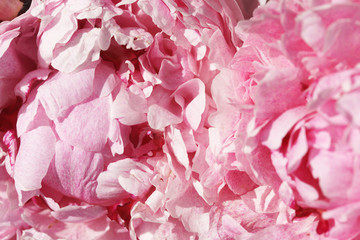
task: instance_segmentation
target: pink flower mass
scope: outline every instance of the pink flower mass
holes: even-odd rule
[[[0,240],[238,240],[360,240],[360,1],[355,0],[98,0],[1,0],[0,5]]]

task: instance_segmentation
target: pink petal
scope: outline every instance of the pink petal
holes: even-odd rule
[[[349,93],[341,97],[337,102],[337,107],[338,111],[350,117],[349,121],[350,120],[358,126],[360,126],[360,109],[356,107],[353,106],[355,106],[359,103],[360,99],[360,93],[358,92],[352,92],[354,93]]]
[[[172,90],[176,89],[186,78],[183,75],[183,71],[182,67],[179,62],[172,62],[166,59],[164,59],[161,63],[161,67],[159,71],[158,77],[162,82],[161,84],[164,88]]]
[[[22,106],[19,111],[18,116],[16,128],[17,130],[17,134],[19,137],[23,135],[25,133],[40,126],[49,125],[50,125],[50,122],[43,107],[42,106],[39,102],[38,99],[34,99],[36,95],[34,93],[36,92],[31,92],[31,93],[26,103],[22,105]]]
[[[82,64],[88,65],[98,60],[100,56],[100,47],[97,40],[98,40],[100,33],[100,28],[95,28],[90,30],[86,29],[82,29],[77,31],[73,36],[71,40],[64,46],[56,49],[54,54],[55,56],[52,61],[52,66],[62,72],[69,73],[80,67]]]
[[[334,208],[334,209],[326,211],[321,216],[326,220],[331,220],[336,219],[335,225],[330,230],[328,234],[335,239],[343,238],[347,239],[351,239],[355,236],[359,236],[360,232],[358,226],[360,223],[360,221],[358,217],[360,212],[360,206],[359,202],[353,202],[353,203]],[[353,238],[357,239],[358,237]]]
[[[300,106],[305,104],[305,99],[302,93],[302,86],[298,76],[297,78],[297,69],[290,65],[288,68],[278,69],[273,69],[267,72],[265,76],[260,80],[256,90],[254,98],[255,106],[255,112],[258,118],[266,118],[275,117],[279,115],[287,110],[295,107]]]
[[[241,195],[253,189],[257,186],[250,178],[245,172],[243,172],[235,170],[231,170],[226,174],[225,179],[227,184],[231,191],[238,195]]]
[[[110,124],[110,120],[109,116],[110,106],[109,97],[104,98],[100,98],[75,106],[69,114],[63,121],[59,120],[55,121],[56,130],[62,140],[72,145],[83,149],[86,151],[101,151],[107,142]]]
[[[123,159],[109,164],[107,170],[99,175],[98,182],[98,186],[96,192],[99,198],[104,199],[112,199],[110,198],[119,199],[125,198],[132,194],[135,196],[141,196],[146,193],[150,186],[150,182],[151,170],[146,166],[131,159]]]
[[[15,48],[10,46],[0,58],[1,71],[0,74],[0,89],[1,93],[0,98],[0,108],[6,107],[10,102],[15,100],[15,86],[27,72],[31,70],[32,66],[32,62],[22,58],[23,56],[16,51]]]
[[[153,22],[166,33],[170,35],[172,32],[172,30],[175,26],[175,16],[173,16],[170,10],[163,1],[158,0],[154,1],[144,0],[139,0],[138,3],[139,7],[148,15],[152,18]]]
[[[55,240],[48,235],[48,234],[41,232],[37,231],[33,228],[29,229],[27,229],[23,231],[22,232],[21,239],[24,240]]]
[[[156,129],[161,129],[172,124],[177,124],[182,122],[182,119],[176,114],[178,109],[178,105],[172,104],[174,103],[169,103],[169,106],[164,107],[160,105],[156,104],[152,105],[149,107],[148,116],[148,121],[151,128]],[[175,114],[168,110],[167,108],[172,109],[176,111]]]
[[[202,115],[205,109],[206,100],[205,95],[205,86],[203,82],[199,79],[192,79],[179,86],[179,87],[173,94],[175,100],[184,110],[184,116],[186,121],[194,131],[198,128],[202,119]]]
[[[47,24],[43,27],[41,36],[39,40],[39,57],[40,63],[42,67],[47,68],[49,64],[50,64],[54,57],[54,51],[57,44],[64,44],[68,42],[77,29],[77,22],[74,14],[67,9],[63,9],[60,13],[56,14],[56,16],[52,17],[50,21],[44,21],[43,23]]]
[[[185,170],[185,175],[188,180],[189,176],[190,172],[191,174],[189,163],[189,159],[184,141],[181,134],[180,130],[176,128],[170,127],[166,132],[167,140],[166,144],[168,148],[165,152],[168,152],[169,156],[170,166],[176,174],[177,173],[183,175],[183,171]]]
[[[130,159],[121,160],[115,163],[117,168],[118,168],[118,172],[121,168],[121,172],[118,176],[118,181],[121,187],[126,191],[131,194],[135,196],[141,196],[146,193],[150,186],[150,182],[149,182],[151,174],[152,173],[150,169],[144,165],[140,163],[136,163],[136,162]]]
[[[208,211],[209,207],[201,197],[197,193],[194,188],[190,186],[184,193],[177,198],[167,201],[166,206],[172,217],[179,218],[182,222],[186,230],[190,232],[203,233],[208,232],[210,225],[210,216]]]
[[[120,81],[119,77],[115,74],[115,69],[111,63],[105,61],[100,63],[96,66],[94,78],[93,88],[96,93],[100,97],[108,96],[114,89],[119,83]]]
[[[360,52],[359,53],[360,43],[359,45],[360,37],[355,33],[360,30],[360,25],[351,19],[343,19],[337,21],[330,26],[327,31],[324,44],[324,48],[325,56],[333,58],[340,62],[344,62],[354,67],[360,60],[359,56]],[[341,44],[346,40],[347,44]]]
[[[306,132],[305,128],[300,128],[297,138],[294,141],[293,137],[296,133],[293,134],[291,140],[290,139],[292,145],[290,150],[287,154],[288,160],[289,160],[288,165],[288,172],[290,173],[294,172],[298,168],[301,163],[303,158],[308,151],[308,144],[307,139]]]
[[[313,217],[310,217],[301,221],[288,224],[280,225],[282,224],[272,226],[256,232],[247,240],[255,240],[263,238],[264,239],[273,239],[292,240],[315,239],[319,238],[315,231],[316,225],[316,221],[315,223]]]
[[[209,54],[209,58],[211,62],[215,63],[222,67],[227,66],[228,64],[231,60],[234,53],[227,43],[220,29],[217,29],[212,35],[210,39],[209,40],[209,45],[211,46]]]
[[[241,196],[241,198],[248,207],[255,212],[260,213],[274,213],[279,211],[280,200],[279,198],[272,189],[271,187],[267,186],[260,186],[249,192]]]
[[[109,143],[112,155],[115,156],[115,154],[119,154],[119,155],[124,153],[124,144],[121,132],[121,129],[120,123],[116,120],[115,119],[111,121],[109,132]]]
[[[17,0],[4,0],[0,2],[0,21],[9,20],[10,20],[16,17],[20,11],[23,5],[23,4],[21,1]]]
[[[16,28],[10,30],[10,29],[6,31],[0,35],[0,56],[1,58],[8,49],[11,43],[14,39],[15,38],[20,34],[20,27],[16,27]]]
[[[95,217],[102,212],[101,207],[84,205],[84,207],[75,206],[79,210],[72,210],[73,207],[65,208],[64,212],[60,210],[60,214],[54,214],[65,222],[61,221],[60,221],[53,217],[49,209],[34,210],[34,206],[32,209],[26,209],[26,211],[23,215],[23,217],[29,225],[33,226],[40,232],[47,234],[55,239],[77,239],[80,237],[86,239],[102,239],[106,240],[119,239],[129,239],[128,231],[117,223],[112,222],[106,215],[100,216],[90,221],[86,221],[86,218],[90,218]],[[83,213],[91,209],[95,210],[95,214],[89,213],[87,215],[79,216],[75,216],[76,213]],[[85,222],[67,222],[65,221],[70,219],[75,221],[84,219]]]
[[[263,185],[269,185],[276,189],[280,186],[281,182],[281,181],[277,172],[277,168],[273,167],[276,166],[273,162],[271,158],[271,153],[269,149],[263,146],[260,146],[251,152],[250,161],[252,171],[258,181]],[[250,175],[252,173],[248,173],[250,177]]]
[[[48,69],[37,69],[35,70],[30,72],[26,74],[20,82],[16,85],[15,90],[15,94],[18,96],[22,97],[23,101],[24,102],[25,102],[30,93],[30,92],[34,86],[34,83],[39,80],[47,80],[52,70]]]
[[[312,169],[312,173],[314,177],[319,179],[319,183],[322,191],[324,195],[330,198],[346,198],[348,186],[352,183],[353,177],[353,158],[350,153],[342,152],[335,152],[329,151],[321,150],[314,156],[310,156],[310,165]]]
[[[181,110],[182,110],[180,106],[176,103],[174,99],[171,98],[171,91],[166,90],[161,87],[155,87],[153,92],[149,99],[149,108],[147,117],[150,127],[156,129],[161,129],[169,125],[173,124],[177,124],[182,122]]]
[[[146,121],[147,103],[143,92],[134,92],[126,88],[124,84],[121,88],[114,101],[111,108],[112,117],[117,118],[122,124],[129,125],[134,125],[142,123]]]
[[[53,163],[50,167],[44,182],[56,190],[66,195],[82,199],[88,202],[93,202],[97,201],[95,193],[97,182],[96,180],[98,176],[103,169],[103,159],[102,155],[98,153],[88,152],[76,147],[73,147],[62,141],[58,141],[56,144],[56,150],[55,159]]]
[[[120,185],[118,179],[120,169],[117,168],[116,164],[109,164],[106,171],[104,171],[99,175],[97,180],[98,184],[97,185],[96,192],[97,196],[101,201],[108,202],[115,204],[119,202],[123,199],[130,197],[130,194],[123,189]]]
[[[302,107],[298,107],[285,112],[275,120],[272,124],[267,127],[269,129],[268,130],[264,132],[268,134],[266,136],[265,133],[263,144],[271,149],[276,149],[280,147],[282,143],[283,139],[296,122],[306,115],[308,111],[306,108]]]
[[[38,93],[38,97],[40,101],[45,109],[47,114],[51,120],[53,120],[60,116],[62,117],[65,113],[66,110],[70,107],[80,103],[89,97],[92,93],[93,87],[94,69],[87,69],[73,74],[57,73],[55,76],[39,87]]]
[[[41,126],[29,132],[24,133],[20,139],[21,143],[15,164],[15,172],[14,177],[16,184],[17,190],[27,191],[40,189],[42,180],[45,176],[51,161],[53,158],[55,151],[55,142],[56,138],[51,128],[47,126]]]
[[[55,211],[50,214],[56,219],[62,222],[73,223],[87,222],[98,218],[106,214],[106,212],[107,212],[105,208],[100,206],[67,206]]]
[[[310,184],[304,182],[297,178],[295,178],[296,189],[301,197],[306,201],[309,202],[315,201],[319,198],[319,194],[316,188]]]

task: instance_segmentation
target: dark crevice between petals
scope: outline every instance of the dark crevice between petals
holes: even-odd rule
[[[19,13],[18,12],[18,16],[26,12],[30,7],[32,0],[21,0],[19,1],[23,2],[23,6]]]

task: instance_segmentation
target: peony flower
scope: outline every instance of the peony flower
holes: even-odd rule
[[[352,239],[359,234],[355,227],[357,223],[355,198],[351,197],[356,195],[356,151],[353,143],[356,133],[355,106],[357,86],[356,79],[357,71],[356,60],[352,61],[353,54],[344,54],[357,48],[355,44],[346,45],[347,50],[331,45],[342,38],[336,33],[349,29],[352,16],[352,10],[356,12],[357,3],[349,2],[334,4],[319,1],[294,3],[290,1],[273,1],[257,9],[249,22],[240,23],[236,29],[245,42],[243,47],[254,48],[259,52],[253,60],[253,65],[257,68],[251,78],[256,81],[251,90],[253,103],[248,104],[254,115],[247,125],[247,135],[238,133],[239,141],[237,147],[242,152],[237,154],[239,160],[248,164],[246,171],[257,183],[272,185],[286,204],[296,210],[296,218],[310,215],[317,216],[318,221],[316,231],[332,238]],[[266,30],[266,19],[272,21],[273,29]],[[340,14],[336,19],[329,12]],[[349,216],[347,210],[352,208],[353,215]],[[356,37],[349,38],[355,41]]]
[[[271,158],[277,172],[284,182],[280,188],[280,194],[285,198],[294,201],[302,208],[310,208],[318,211],[329,226],[330,236],[337,238],[342,237],[351,238],[359,234],[356,227],[357,223],[356,216],[357,186],[357,160],[356,140],[357,132],[356,113],[348,108],[354,105],[358,93],[357,89],[358,83],[357,78],[358,70],[355,69],[325,76],[319,80],[318,84],[314,87],[308,109],[301,107],[289,110],[276,119],[264,128],[261,142],[271,150]],[[342,211],[340,215],[339,209],[353,209],[352,214]],[[288,194],[292,191],[292,200]],[[319,225],[318,231],[322,231]]]
[[[285,0],[265,2],[234,1],[110,0],[85,1],[65,0],[34,0],[29,10],[11,21],[0,23],[0,63],[4,66],[0,76],[0,167],[4,173],[1,209],[11,209],[0,216],[4,236],[28,239],[258,239],[264,236],[270,239],[326,238],[316,232],[323,231],[336,238],[346,233],[349,238],[357,235],[356,187],[345,190],[351,184],[354,161],[333,166],[344,169],[334,183],[329,177],[333,170],[328,167],[329,155],[345,157],[337,146],[350,146],[356,157],[356,116],[349,107],[357,98],[356,80],[335,84],[333,78],[352,79],[356,74],[356,60],[324,47],[335,46],[336,42],[329,44],[325,34],[324,46],[316,42],[313,46],[304,32],[307,19],[302,14],[326,15],[317,1],[296,4]],[[356,26],[350,23],[350,7],[357,3],[345,2],[346,30]],[[301,170],[310,179],[295,178]],[[343,144],[338,135],[346,137],[351,144]],[[318,28],[333,28],[318,21]],[[293,44],[303,43],[296,52]],[[325,8],[333,9],[333,5],[324,3]],[[326,64],[341,61],[339,66]],[[341,186],[344,192],[334,191]]]

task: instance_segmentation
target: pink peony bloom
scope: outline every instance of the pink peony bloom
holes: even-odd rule
[[[356,114],[350,106],[355,106],[359,94],[357,90],[358,80],[357,81],[358,69],[328,75],[320,79],[318,84],[313,89],[308,108],[296,108],[286,112],[265,127],[262,134],[262,143],[270,149],[272,161],[279,175],[284,182],[280,188],[280,193],[284,198],[289,199],[289,191],[292,192],[292,196],[296,203],[303,208],[321,209],[322,218],[330,224],[330,235],[336,238],[341,237],[351,238],[358,235],[356,215],[356,204],[358,192],[357,185],[357,157],[356,137],[358,132]],[[349,209],[353,213],[341,211],[341,214],[338,209]],[[343,226],[346,221],[346,227]]]
[[[326,239],[358,236],[357,228],[356,149],[358,115],[351,106],[357,101],[356,56],[348,56],[352,47],[356,48],[356,36],[349,29],[356,28],[356,2],[345,1],[338,12],[330,1],[301,1],[273,0],[268,3],[243,0],[155,1],[141,0],[83,0],[33,0],[30,10],[11,21],[0,23],[0,138],[0,170],[1,209],[7,209],[0,216],[0,235],[8,238],[31,239],[201,239],[298,239]],[[343,34],[351,34],[350,48],[336,51]],[[314,31],[312,21],[319,30],[319,39],[308,37]],[[329,13],[344,14],[339,20],[328,17]],[[330,237],[318,235],[325,231]]]
[[[357,178],[356,153],[354,142],[357,130],[356,125],[357,74],[356,57],[351,52],[356,51],[356,37],[348,34],[350,45],[338,44],[342,36],[341,32],[356,28],[352,20],[359,4],[352,1],[335,4],[319,1],[294,3],[290,1],[271,1],[263,7],[257,8],[251,21],[240,23],[237,28],[238,33],[244,40],[244,46],[239,50],[246,53],[241,59],[250,58],[256,68],[254,74],[249,77],[255,81],[251,89],[253,102],[248,105],[254,115],[247,125],[247,135],[238,132],[238,150],[237,159],[247,164],[246,171],[258,184],[269,184],[278,192],[285,203],[296,210],[296,217],[303,217],[311,214],[319,219],[316,228],[317,233],[337,239],[351,239],[359,235],[357,224],[356,188]],[[269,20],[273,27],[270,31],[265,28]],[[257,54],[250,54],[254,50],[245,52],[245,48],[256,49]]]

